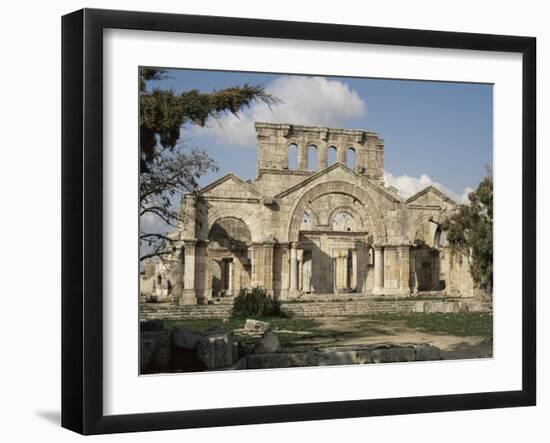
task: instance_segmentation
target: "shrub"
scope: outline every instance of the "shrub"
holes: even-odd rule
[[[275,316],[282,316],[281,308],[281,304],[279,300],[268,295],[264,289],[260,287],[256,287],[252,289],[241,289],[234,301],[232,313],[233,317],[252,317]]]

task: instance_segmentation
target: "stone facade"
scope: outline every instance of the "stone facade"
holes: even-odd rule
[[[452,199],[434,187],[428,187],[407,199],[401,198],[395,188],[385,186],[383,178],[384,143],[375,132],[282,124],[256,123],[258,149],[257,178],[252,181],[244,181],[230,173],[203,188],[197,196],[187,195],[182,202],[185,220],[176,236],[181,240],[167,271],[171,290],[166,296],[179,300],[180,304],[202,304],[219,295],[234,296],[242,288],[260,286],[280,299],[291,299],[306,294],[359,293],[406,297],[422,291],[440,291],[453,296],[473,296],[473,285],[466,260],[450,254],[439,223],[457,207]],[[297,149],[297,167],[289,168],[289,149]],[[330,150],[335,152],[335,162],[329,165]]]

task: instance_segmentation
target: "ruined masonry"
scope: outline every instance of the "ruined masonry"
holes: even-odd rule
[[[199,197],[187,195],[182,202],[185,220],[180,229],[171,234],[179,242],[167,264],[148,261],[141,276],[141,296],[154,296],[160,301],[178,301],[182,305],[206,304],[212,298],[236,296],[240,289],[260,286],[285,301],[306,295],[310,297],[352,293],[399,297],[406,297],[417,293],[438,291],[447,295],[473,297],[473,284],[466,261],[450,254],[439,223],[457,207],[452,199],[434,187],[428,187],[407,199],[400,197],[396,188],[385,186],[383,177],[384,143],[375,132],[259,122],[255,124],[258,146],[257,178],[247,182],[230,173],[201,189]],[[297,152],[296,167],[289,160],[293,152]],[[329,157],[335,157],[335,161],[329,165]]]

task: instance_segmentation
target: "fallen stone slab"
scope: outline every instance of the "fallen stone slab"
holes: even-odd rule
[[[247,319],[245,323],[244,329],[247,331],[260,332],[264,332],[270,329],[270,323],[252,319]]]

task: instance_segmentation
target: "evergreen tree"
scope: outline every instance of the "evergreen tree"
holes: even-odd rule
[[[183,215],[177,208],[183,194],[196,191],[198,187],[198,179],[207,171],[217,169],[215,161],[201,148],[190,148],[182,141],[183,125],[194,124],[204,127],[209,118],[218,118],[227,113],[238,115],[241,110],[256,101],[261,101],[268,105],[276,101],[263,87],[246,84],[208,93],[192,90],[177,94],[172,90],[148,89],[149,82],[161,80],[167,76],[166,71],[152,68],[141,68],[139,74],[140,171],[140,216],[155,220],[168,228],[176,228],[183,219]],[[164,231],[160,232],[140,232],[140,260],[156,256],[161,257],[171,253],[174,239]]]

